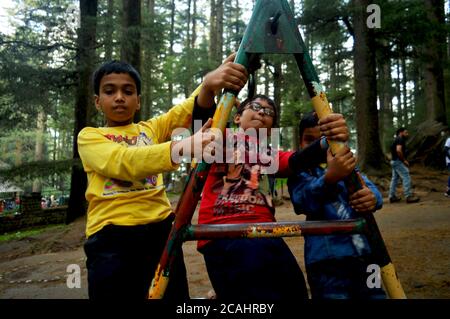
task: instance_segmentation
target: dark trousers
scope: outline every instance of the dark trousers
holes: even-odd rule
[[[127,299],[142,300],[147,297],[148,291],[167,240],[171,227],[173,215],[161,222],[134,226],[124,226],[108,225],[88,238],[84,246],[87,258],[88,280],[89,299]],[[185,264],[183,258],[182,249],[177,254],[175,263],[170,274],[168,286],[165,293],[164,299],[177,301],[189,299],[189,295]]]
[[[346,258],[320,261],[306,266],[308,281],[313,299],[385,299],[386,296],[382,288],[370,288],[367,284],[367,279],[373,272],[367,272],[367,266],[371,263],[368,259],[356,257],[344,257]]]
[[[294,256],[285,242],[280,238],[258,238],[256,239],[225,239],[215,240],[207,244],[201,251],[204,256],[209,277],[218,299],[245,301],[266,301],[299,300],[308,298],[306,286],[303,274]]]

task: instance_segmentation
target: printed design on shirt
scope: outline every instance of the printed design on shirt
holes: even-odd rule
[[[269,190],[269,185],[268,176],[260,173],[264,166],[259,161],[256,163],[248,163],[248,158],[257,158],[258,154],[251,154],[256,148],[250,147],[246,142],[245,149],[245,154],[240,153],[239,148],[235,148],[234,155],[235,161],[239,164],[217,164],[217,172],[223,173],[223,180],[218,180],[216,184],[212,186],[212,191],[218,194],[214,207],[213,216],[219,216],[237,214],[244,214],[254,213],[256,206],[264,206],[274,211],[272,199]]]
[[[121,193],[125,193],[145,190],[157,188],[158,180],[158,175],[151,175],[139,181],[125,181],[113,178],[108,178],[104,185],[103,196],[109,196]],[[154,144],[152,138],[147,136],[143,131],[138,136],[134,136],[130,137],[121,135],[106,134],[105,137],[112,141],[122,145],[126,147],[140,147]],[[162,188],[161,184],[158,188]]]
[[[332,203],[336,211],[337,219],[340,220],[347,220],[352,218],[350,208],[347,208],[343,203],[344,199],[340,198],[340,200]],[[353,245],[358,255],[362,255],[368,252],[368,247],[365,242],[361,234],[354,234],[351,236]],[[339,197],[341,196],[340,194]]]
[[[446,154],[446,164],[449,170],[450,170],[450,165],[449,167],[450,163],[450,137],[448,137],[445,143],[444,149]]]
[[[358,254],[359,255],[363,255],[367,253],[368,253],[368,247],[367,247],[363,238],[361,234],[353,234],[352,237],[352,242]]]
[[[330,203],[334,206],[336,213],[337,219],[340,220],[344,220],[349,219],[351,218],[350,213],[350,212],[342,202],[338,200],[339,201],[337,201]]]

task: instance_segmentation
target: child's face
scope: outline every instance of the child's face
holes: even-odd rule
[[[306,128],[303,132],[303,134],[301,138],[300,144],[301,148],[305,148],[306,147],[321,137],[321,134],[319,126],[314,126],[316,127]]]
[[[128,125],[128,124],[132,123],[135,112],[140,109],[140,97],[137,93],[136,83],[128,73],[112,73],[102,77],[100,82],[99,95],[95,97],[96,108],[104,113],[109,127]]]
[[[273,116],[267,114],[264,112],[270,112],[264,109],[272,110],[270,111],[274,111],[271,105],[269,105],[267,101],[263,99],[258,98],[246,105],[244,110],[241,114],[237,114],[234,119],[234,123],[240,127],[245,130],[249,128],[256,128],[254,129],[265,128],[270,129],[273,124]],[[258,111],[254,111],[253,107],[260,108]]]

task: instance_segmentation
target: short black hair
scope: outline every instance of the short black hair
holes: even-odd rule
[[[299,128],[299,138],[301,142],[303,134],[305,130],[305,129],[310,128],[316,127],[318,124],[318,119],[317,115],[314,111],[310,111],[312,112],[305,113],[299,123],[298,130]]]
[[[401,127],[399,128],[398,128],[396,132],[396,136],[397,136],[401,133],[407,129],[405,127]]]
[[[257,99],[261,99],[266,101],[273,109],[274,112],[273,121],[272,127],[275,127],[277,122],[278,117],[277,108],[275,103],[272,99],[265,95],[261,94],[257,94],[244,100],[243,103],[242,101],[237,109],[236,115],[237,114],[241,115],[247,105]]]
[[[138,96],[141,94],[141,78],[139,73],[133,66],[128,63],[121,61],[113,60],[103,64],[94,72],[93,77],[94,93],[99,96],[100,83],[102,78],[106,75],[113,73],[119,74],[124,73],[128,74],[132,77],[135,82]]]

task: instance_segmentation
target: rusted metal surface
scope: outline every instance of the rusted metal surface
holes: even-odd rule
[[[310,235],[350,234],[358,233],[362,233],[366,231],[366,221],[362,219],[339,221],[299,221],[264,223],[229,224],[211,225],[191,225],[185,230],[184,241],[206,239],[231,238],[256,238],[279,237],[290,237]]]
[[[192,218],[200,198],[211,165],[204,162],[200,162],[194,166],[175,210],[176,217],[169,236],[149,291],[149,298],[154,299],[159,299],[163,297],[165,289],[160,288],[167,286],[170,274],[170,270],[175,259],[176,254],[181,248],[182,242],[180,239],[184,228],[190,225]],[[228,118],[235,103],[237,92],[225,92],[222,96],[218,104],[213,119],[212,127],[219,129],[224,132]],[[241,48],[237,54],[236,60],[240,60],[242,64],[248,60],[245,52]]]
[[[318,235],[330,234],[335,232],[350,233],[361,227],[367,227],[367,236],[376,260],[385,272],[386,286],[388,292],[395,291],[391,297],[400,298],[405,297],[378,227],[372,214],[366,214],[364,226],[361,221],[354,222],[360,226],[350,224],[334,225],[326,225],[322,222],[318,224],[311,224],[304,222],[267,225],[258,224],[248,225],[243,224],[235,225],[190,225],[192,217],[196,208],[209,171],[210,165],[205,163],[198,163],[192,171],[176,209],[176,218],[169,237],[149,292],[149,298],[162,298],[167,285],[174,256],[181,247],[183,240],[188,240],[222,238],[226,235],[230,238],[245,237],[249,238],[266,237],[296,236],[314,233]],[[289,6],[286,0],[258,0],[255,5],[253,13],[236,56],[235,62],[241,64],[249,70],[249,62],[257,55],[264,53],[293,53],[312,102],[315,110],[320,119],[332,112],[323,87],[320,82]],[[213,119],[212,127],[218,128],[224,131],[238,92],[224,92]],[[348,185],[352,191],[360,189],[362,184],[357,172],[353,172]],[[330,146],[335,154],[344,144],[331,141]]]
[[[249,22],[245,33],[242,42],[245,52],[250,53],[264,53],[285,54],[302,53],[303,49],[299,43],[301,39],[300,34],[296,32],[297,24],[288,4],[286,1],[258,0],[255,5],[252,16]]]

